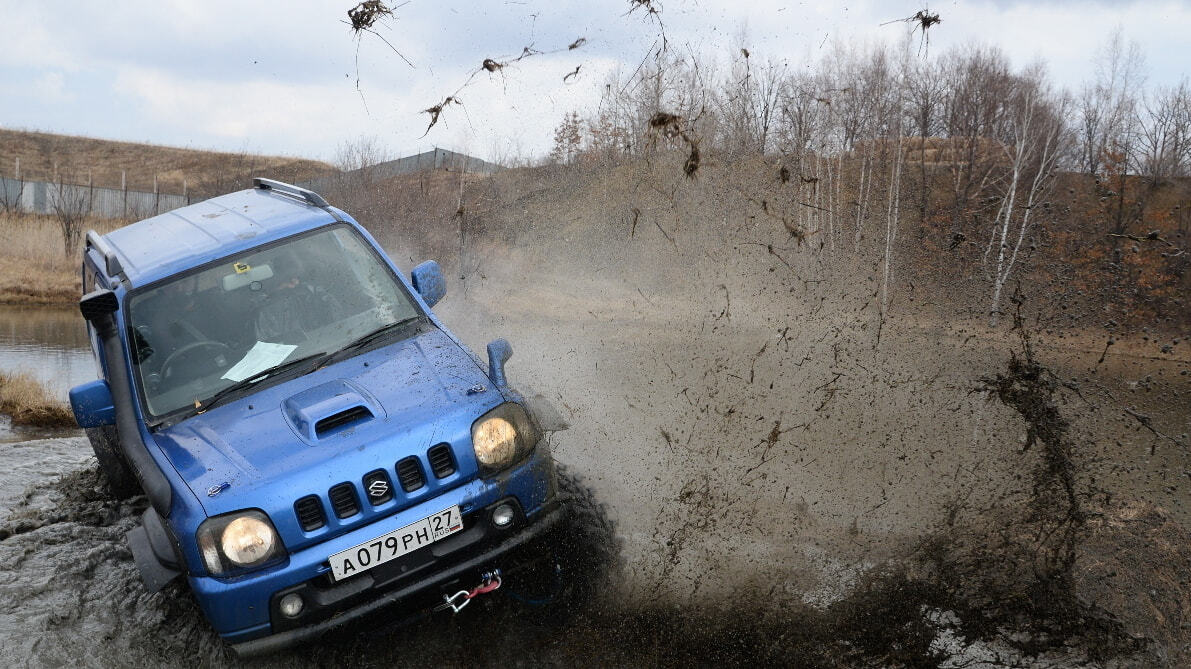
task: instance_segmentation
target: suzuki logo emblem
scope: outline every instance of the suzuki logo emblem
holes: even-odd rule
[[[385,496],[389,490],[389,484],[382,479],[377,479],[370,483],[368,487],[370,497],[379,498]]]

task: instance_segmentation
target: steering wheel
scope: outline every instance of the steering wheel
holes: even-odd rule
[[[213,340],[206,339],[189,343],[179,348],[169,355],[163,362],[160,368],[162,378],[167,378],[171,376],[172,369],[171,365],[186,356],[193,356],[194,352],[205,349],[212,349],[212,355],[216,355],[215,351],[221,351],[226,352],[230,351],[230,347],[225,343]]]

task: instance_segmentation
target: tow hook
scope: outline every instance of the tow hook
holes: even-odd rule
[[[502,582],[500,569],[494,569],[493,571],[483,573],[481,584],[469,590],[461,590],[452,595],[443,595],[444,603],[435,607],[433,611],[442,611],[449,608],[456,614],[460,611],[474,598],[480,595],[488,593],[500,588]]]

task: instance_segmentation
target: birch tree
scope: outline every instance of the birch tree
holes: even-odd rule
[[[1008,121],[1009,141],[1004,148],[1007,175],[997,214],[992,223],[992,232],[983,259],[988,277],[992,283],[992,294],[989,310],[991,326],[997,324],[1004,287],[1016,267],[1023,243],[1032,227],[1038,225],[1049,204],[1046,200],[1053,186],[1057,162],[1066,150],[1067,136],[1064,119],[1068,98],[1053,94],[1040,73],[1036,71],[1019,79],[1011,103]],[[995,260],[990,259],[994,245],[996,247]]]

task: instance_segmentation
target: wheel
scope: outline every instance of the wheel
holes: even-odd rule
[[[103,426],[94,428],[86,428],[85,432],[90,442],[101,470],[108,482],[109,487],[116,499],[124,499],[141,493],[140,486],[119,448],[119,441],[116,426]]]
[[[216,349],[226,352],[230,351],[230,347],[225,343],[213,340],[200,340],[184,345],[173,352],[164,360],[160,368],[161,378],[170,378],[172,370],[171,365],[181,360],[185,360],[185,356],[193,356],[194,352],[205,349]]]
[[[612,521],[608,518],[606,510],[580,476],[573,474],[564,465],[555,465],[559,498],[568,510],[564,519],[546,540],[547,559],[541,561],[515,583],[510,583],[509,596],[536,615],[543,624],[554,626],[565,624],[572,616],[590,606],[597,595],[607,590],[609,582],[619,564],[620,552]]]

